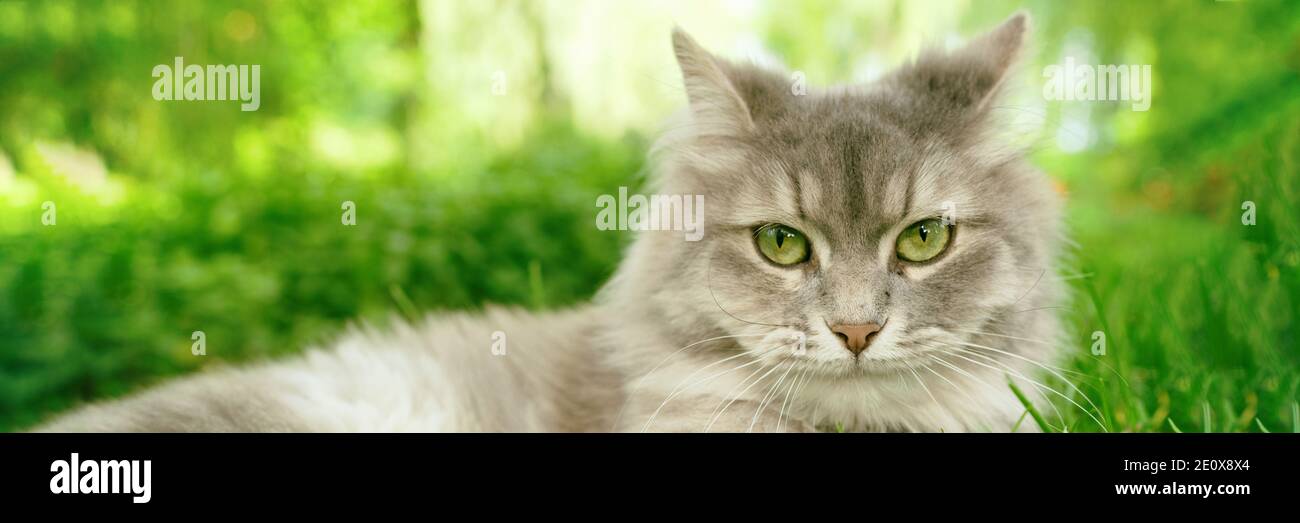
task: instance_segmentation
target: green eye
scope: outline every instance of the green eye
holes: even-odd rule
[[[950,226],[943,223],[937,218],[931,218],[916,223],[910,226],[899,235],[896,246],[897,255],[902,259],[914,262],[923,262],[934,258],[943,252],[949,243],[951,232]]]
[[[761,227],[756,234],[756,242],[761,253],[771,261],[779,265],[788,266],[803,262],[809,259],[809,248],[807,239],[802,233],[794,229],[783,225],[775,224]]]

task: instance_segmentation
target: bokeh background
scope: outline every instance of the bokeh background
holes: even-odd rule
[[[798,1],[661,2],[458,0],[207,2],[0,0],[0,430],[18,430],[81,402],[113,397],[204,367],[292,353],[328,340],[349,323],[503,303],[550,309],[586,300],[613,271],[627,235],[594,229],[595,196],[644,183],[646,149],[664,118],[684,102],[667,34],[678,23],[721,55],[789,66],[816,84],[870,80],[929,44],[951,45],[1026,8],[1038,29],[1014,96],[1007,102],[1035,159],[1067,196],[1075,245],[1063,274],[1075,295],[1062,312],[1075,332],[1068,377],[1087,399],[1057,378],[1050,383],[1089,411],[1061,399],[1043,413],[1054,431],[1300,431],[1298,319],[1300,312],[1300,175],[1300,3],[1287,1]],[[1151,64],[1155,84],[1150,111],[1133,112],[1126,103],[1061,103],[1042,99],[1042,69],[1068,56],[1084,63]],[[160,102],[151,98],[152,68],[180,56],[189,64],[261,64],[261,109],[242,113],[237,102]],[[191,332],[205,332],[208,356],[191,355]],[[357,226],[340,224],[343,201],[356,202]],[[1242,225],[1243,201],[1256,203],[1256,225]],[[57,224],[41,224],[44,202],[56,203]],[[1106,355],[1091,354],[1095,330],[1106,334]]]

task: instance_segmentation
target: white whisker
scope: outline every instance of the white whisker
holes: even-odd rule
[[[1081,395],[1089,404],[1094,409],[1100,412],[1100,409],[1086,394],[1063,375],[1055,371],[1053,367],[1041,363],[1017,354],[986,346],[967,342],[956,342],[959,344],[971,347],[975,347],[1006,355],[1017,358],[1042,368],[1046,370],[1054,376],[1066,383],[1075,392]]]
[[[641,375],[627,395],[621,406],[615,422],[615,429],[620,426],[628,403],[635,393],[638,391],[645,380],[671,358],[689,349],[711,341],[715,341],[723,339],[746,337],[766,336],[768,334],[752,334],[748,335],[728,335],[715,337],[697,341],[687,345],[671,353],[662,359],[646,373]]]
[[[746,352],[741,352],[700,368],[683,378],[647,420],[643,426],[642,432],[646,432],[665,406],[673,399],[681,393],[695,386],[726,374],[761,362],[761,357],[773,351],[782,349],[784,346],[777,346],[766,350],[757,355],[751,355]],[[736,358],[747,356],[755,358],[753,361],[703,378],[683,387],[681,384],[687,381],[692,377],[714,366]]]
[[[907,364],[907,368],[918,383],[926,393],[941,411],[946,411],[946,410],[920,378],[919,374],[915,370],[910,364]]]
[[[793,360],[787,369],[774,384],[770,387],[768,392],[760,403],[750,424],[746,432],[752,432],[754,425],[768,402],[769,398],[773,398],[786,378],[795,367]]]
[[[705,428],[704,432],[708,433],[711,428],[730,406],[753,387],[759,383],[768,376],[780,368],[781,364],[777,364],[761,376],[751,384],[732,397],[721,410],[716,413]],[[782,362],[789,363],[793,364],[793,362]]]
[[[965,351],[969,354],[980,357],[994,364],[1001,366],[1004,369],[993,369],[1002,372],[1016,372],[1004,363],[988,356],[969,351]],[[1064,415],[1055,404],[1049,401],[1048,406],[1052,408],[1054,414],[1057,419],[1064,420]],[[954,352],[950,354],[969,361],[973,361]],[[1038,384],[1038,381],[1033,383],[1042,387],[1046,387],[1046,385]],[[1022,375],[1020,376],[1029,381],[1034,381]],[[966,350],[956,347],[951,348],[964,351]],[[1056,390],[1048,388],[1050,390]]]
[[[777,430],[779,433],[782,429],[787,407],[791,400],[791,397],[796,387],[800,387],[803,380],[809,371],[805,368],[800,370],[800,372],[787,390],[779,413],[777,425]]]
[[[1003,369],[998,369],[964,357],[954,352],[951,354],[976,364],[984,366],[994,370],[1005,371],[1030,383],[1037,387],[1051,392],[1061,397],[1075,406],[1090,417],[1095,422],[1105,430],[1109,432],[1103,423],[1086,408],[1071,398],[1053,388],[1036,381],[1011,368],[1003,363],[997,361],[982,355],[979,356],[987,358],[992,362],[1002,365]],[[967,351],[973,354],[977,354],[972,351]]]

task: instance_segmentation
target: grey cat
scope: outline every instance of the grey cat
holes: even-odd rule
[[[690,106],[653,150],[657,164],[651,190],[666,194],[705,195],[704,239],[692,242],[671,231],[640,231],[616,274],[590,306],[542,314],[494,307],[481,314],[443,316],[385,331],[355,330],[333,345],[288,360],[206,373],[172,382],[125,399],[87,406],[39,428],[48,431],[884,431],[1007,431],[1026,411],[1007,384],[1009,380],[1040,401],[1063,335],[1055,313],[1065,296],[1055,272],[1062,239],[1058,198],[1046,178],[1026,164],[1019,151],[998,142],[998,98],[1027,32],[1027,16],[1019,14],[953,52],[931,50],[874,83],[799,93],[784,73],[716,58],[678,29],[672,38]]]

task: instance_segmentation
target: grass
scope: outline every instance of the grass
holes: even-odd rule
[[[546,128],[503,160],[481,165],[459,186],[431,177],[412,177],[396,171],[362,179],[334,173],[289,173],[271,180],[231,172],[200,174],[167,187],[132,189],[124,200],[105,204],[43,170],[38,160],[22,159],[24,175],[38,184],[39,196],[21,204],[0,200],[0,223],[32,225],[0,233],[0,430],[18,430],[82,401],[117,396],[179,374],[200,371],[204,366],[286,355],[329,340],[351,321],[385,322],[393,314],[416,318],[427,311],[473,309],[488,303],[518,304],[536,308],[558,307],[584,300],[609,276],[618,260],[622,237],[590,228],[589,202],[617,185],[635,183],[644,144],[637,141],[601,141],[578,135],[560,123]],[[38,219],[45,199],[58,202],[58,224],[43,228]],[[208,355],[200,359],[190,355],[191,334],[198,329],[206,334]],[[340,224],[340,201],[356,201],[358,217],[355,227]]]
[[[362,181],[332,174],[290,181],[192,179],[171,188],[134,191],[126,202],[105,206],[37,168],[27,170],[44,194],[25,206],[0,207],[8,224],[36,216],[45,196],[62,202],[59,227],[9,230],[0,236],[0,341],[0,430],[19,429],[80,401],[115,396],[211,364],[287,354],[327,339],[345,323],[358,318],[380,321],[393,311],[411,318],[426,310],[473,308],[490,301],[548,308],[588,298],[618,263],[620,238],[593,230],[583,204],[612,187],[635,184],[645,141],[599,141],[560,125],[547,128],[503,160],[483,165],[473,182],[456,188],[394,173]],[[1061,393],[1046,412],[1028,407],[1026,415],[1044,431],[1300,432],[1300,356],[1294,348],[1300,266],[1287,210],[1296,208],[1296,177],[1273,174],[1294,171],[1300,127],[1281,117],[1257,128],[1258,141],[1221,152],[1216,160],[1189,159],[1188,171],[1205,171],[1200,179],[1179,180],[1178,184],[1217,184],[1215,204],[1200,209],[1192,196],[1156,207],[1139,195],[1168,180],[1153,178],[1137,185],[1075,177],[1068,167],[1052,174],[1066,181],[1071,223],[1078,244],[1066,273],[1075,300],[1062,312],[1076,340],[1065,368],[1071,383],[1049,376],[1044,382]],[[338,200],[358,202],[359,230],[337,225]],[[1257,226],[1241,226],[1236,202],[1253,197],[1261,210]],[[189,355],[190,333],[202,329],[209,336],[209,358],[197,359]],[[1093,355],[1094,332],[1105,333],[1105,354]],[[172,194],[187,211],[178,214]]]
[[[1035,422],[1043,432],[1050,432],[1054,431],[1053,427],[1046,421],[1032,401],[1026,396],[1014,382],[1008,381],[1008,386],[1012,391],[1020,402],[1025,406],[1026,412]],[[1012,428],[1011,432],[1015,432],[1019,427],[1020,421]]]
[[[0,2],[0,106],[0,150],[16,174],[0,161],[0,430],[18,430],[80,402],[120,395],[206,366],[284,355],[330,339],[346,322],[502,303],[545,309],[588,299],[617,265],[622,238],[590,227],[594,195],[639,185],[647,140],[634,132],[622,139],[590,135],[575,121],[563,81],[528,102],[536,117],[507,148],[492,134],[513,136],[513,126],[481,123],[451,78],[417,78],[427,63],[475,66],[473,53],[423,43],[432,31],[463,43],[476,41],[490,21],[427,29],[414,1],[397,10],[388,2],[351,2],[330,8],[286,2],[247,7],[265,30],[243,44],[230,39],[228,19],[237,6],[220,3],[182,9],[131,9],[116,2],[35,8]],[[1033,159],[1064,187],[1074,247],[1064,271],[1074,300],[1060,312],[1070,330],[1064,376],[1043,380],[1063,395],[1031,409],[1021,418],[1047,431],[1178,432],[1300,432],[1300,111],[1296,4],[1286,2],[1201,6],[1166,0],[1124,6],[1028,1],[1042,29],[1040,61],[1066,53],[1066,38],[1090,30],[1099,60],[1156,62],[1157,88],[1150,113],[1129,113],[1098,105],[1089,108],[1099,137],[1095,148],[1072,154],[1042,150]],[[246,115],[218,103],[158,104],[144,96],[151,66],[169,58],[180,41],[186,54],[229,63],[263,63],[269,77],[262,111]],[[864,49],[801,36],[836,27],[893,27],[886,19],[853,19],[850,10],[828,7],[770,11],[763,33],[781,55],[814,71],[849,71]],[[37,148],[37,141],[74,142],[101,155],[113,182],[90,190],[57,174]],[[970,23],[991,22],[1020,2],[983,2]],[[316,143],[342,127],[355,137],[348,155]],[[357,203],[358,226],[341,226],[338,214],[343,200]],[[191,332],[207,334],[208,357],[190,356]],[[39,225],[44,201],[58,202],[58,226]],[[1254,225],[1241,223],[1246,201],[1255,205]],[[625,60],[667,59],[663,49]],[[1091,351],[1097,334],[1106,340],[1104,355]],[[575,68],[556,52],[556,71]],[[519,38],[530,57],[537,37]]]
[[[582,204],[609,187],[635,183],[643,142],[595,142],[559,125],[513,153],[512,160],[484,166],[475,184],[453,190],[394,174],[379,181],[329,177],[324,185],[267,184],[253,178],[214,188],[204,178],[176,187],[188,212],[169,215],[164,196],[141,192],[128,202],[131,212],[95,203],[39,172],[33,173],[51,197],[68,203],[56,229],[29,228],[0,236],[5,261],[0,267],[0,337],[9,345],[0,355],[0,429],[15,430],[80,401],[119,395],[173,375],[197,371],[206,364],[281,355],[327,339],[346,322],[358,318],[381,319],[394,311],[411,318],[425,310],[472,308],[491,301],[546,308],[587,299],[618,263],[619,238],[592,230]],[[1071,184],[1071,221],[1078,242],[1070,279],[1075,301],[1063,312],[1077,341],[1066,367],[1071,384],[1050,376],[1045,382],[1068,398],[1051,397],[1050,415],[1032,406],[1017,387],[1012,390],[1027,404],[1026,415],[1044,431],[1182,432],[1184,426],[1207,432],[1300,432],[1299,376],[1294,341],[1298,272],[1293,245],[1238,223],[1236,214],[1210,214],[1145,206],[1117,210],[1113,194],[1135,189]],[[1300,129],[1278,123],[1262,130],[1263,143],[1280,149],[1265,153],[1281,165],[1297,157],[1296,142],[1280,136]],[[335,210],[340,199],[356,200],[363,217],[360,231],[338,225]],[[1238,177],[1222,199],[1230,204],[1264,171],[1241,170],[1224,175]],[[202,361],[189,355],[190,332],[206,330],[211,357]],[[1261,208],[1292,206],[1293,188],[1259,196]],[[1105,333],[1105,354],[1091,351],[1095,331]],[[9,207],[10,221],[39,211]],[[1235,155],[1266,154],[1249,145]],[[227,231],[223,221],[246,225]]]
[[[1057,400],[1064,425],[1068,431],[1183,431],[1191,427],[1203,432],[1269,432],[1269,426],[1299,432],[1300,351],[1297,347],[1297,300],[1300,296],[1300,256],[1297,252],[1293,211],[1300,204],[1296,160],[1300,155],[1300,113],[1294,105],[1275,118],[1257,122],[1254,141],[1170,167],[1171,174],[1149,178],[1136,188],[1078,179],[1071,186],[1071,221],[1079,245],[1075,254],[1074,304],[1066,311],[1077,341],[1067,368],[1082,375],[1073,383],[1101,408],[1094,412],[1101,425],[1076,406]],[[1188,187],[1186,199],[1175,197],[1158,207],[1144,200],[1125,206],[1125,195],[1145,192],[1151,187]],[[1254,199],[1259,207],[1273,209],[1266,217],[1262,212],[1253,226],[1241,224],[1241,201]],[[1105,334],[1106,354],[1096,356],[1089,350],[1095,331]],[[1060,379],[1049,382],[1059,390],[1071,390]]]

